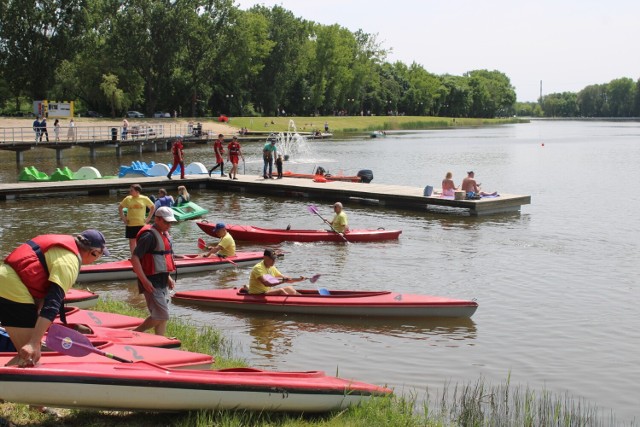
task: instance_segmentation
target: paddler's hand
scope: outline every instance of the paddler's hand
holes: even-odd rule
[[[18,354],[20,359],[18,363],[20,367],[30,367],[34,366],[39,360],[41,356],[41,350],[40,345],[34,345],[31,343],[26,343],[20,350]]]

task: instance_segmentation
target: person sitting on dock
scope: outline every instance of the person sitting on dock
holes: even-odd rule
[[[477,183],[475,179],[474,171],[467,171],[467,177],[462,180],[461,188],[467,195],[468,199],[471,192],[471,198],[475,195],[484,196],[497,196],[498,194],[497,192],[489,193],[481,191],[480,186],[481,184]]]
[[[158,196],[156,199],[154,204],[156,209],[163,206],[170,207],[174,206],[174,200],[172,196],[167,194],[167,193],[166,189],[162,188],[160,188],[158,192]]]
[[[49,326],[60,312],[64,315],[64,296],[75,283],[82,265],[94,263],[103,255],[109,255],[103,234],[95,229],[88,229],[77,235],[46,234],[35,237],[22,244],[9,254],[0,265],[0,320],[18,353],[7,365],[34,366],[40,360],[42,339]]]
[[[324,221],[331,226],[333,230],[339,233],[345,233],[349,231],[347,215],[343,210],[343,206],[341,202],[336,202],[333,206],[335,214],[334,218],[330,221],[326,220]]]
[[[209,246],[209,249],[207,253],[202,256],[204,257],[210,257],[217,256],[222,258],[235,256],[236,245],[234,240],[230,233],[227,232],[226,228],[224,223],[217,223],[214,229],[214,233],[216,237],[221,238],[216,246]]]
[[[182,185],[177,188],[178,190],[178,195],[175,204],[178,207],[185,204],[190,201],[190,195],[187,190],[185,186]]]
[[[288,282],[295,281],[291,277],[285,276],[275,267],[277,256],[276,252],[270,249],[265,249],[263,256],[263,260],[254,266],[250,274],[248,289],[249,294],[258,295],[300,295],[292,286],[288,286],[280,288],[273,288],[273,286]],[[275,284],[268,280],[269,276],[280,280]]]
[[[447,172],[445,177],[442,182],[442,196],[447,197],[452,197],[455,195],[454,193],[458,188],[452,179],[452,172]]]

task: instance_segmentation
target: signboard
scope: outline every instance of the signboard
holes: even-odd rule
[[[67,102],[68,101],[62,102],[43,100],[33,101],[33,113],[37,116],[57,118],[69,118],[74,117],[74,105],[73,101]]]

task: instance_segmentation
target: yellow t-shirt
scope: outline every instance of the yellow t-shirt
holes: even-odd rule
[[[146,207],[150,208],[155,205],[147,196],[141,195],[135,197],[130,195],[121,201],[120,206],[127,209],[128,226],[141,226],[145,225],[146,213]]]
[[[61,247],[53,247],[45,252],[45,258],[49,271],[49,281],[56,283],[66,292],[71,288],[76,281],[80,270],[80,259],[72,252]],[[33,304],[35,301],[13,268],[3,263],[0,266],[0,297],[19,303],[24,303]]]
[[[223,249],[218,252],[217,255],[229,257],[235,256],[235,251],[236,247],[235,242],[231,234],[227,232],[225,235],[218,243],[219,246],[222,246]]]
[[[332,225],[335,230],[336,231],[343,234],[348,224],[347,216],[344,211],[342,211],[338,214],[336,214],[332,222]]]
[[[259,278],[267,274],[268,274],[274,277],[284,277],[278,270],[275,265],[269,268],[265,267],[264,261],[262,261],[255,265],[252,270],[250,274],[249,287],[249,294],[262,294],[266,292],[271,288],[264,285],[260,282]]]

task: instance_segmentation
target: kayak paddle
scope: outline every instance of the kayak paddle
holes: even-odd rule
[[[296,282],[303,281],[308,279],[311,283],[315,283],[321,276],[320,274],[316,274],[309,278],[303,276],[283,282],[281,278],[277,278],[268,274],[263,275],[263,277],[268,283],[274,286],[279,284]],[[329,289],[323,288],[318,288],[318,294],[325,296],[330,295]]]
[[[90,340],[82,334],[76,331],[61,325],[53,323],[49,329],[46,338],[46,345],[51,349],[60,353],[75,357],[82,357],[91,353],[95,353],[124,363],[133,363],[133,361],[105,352],[93,346]]]
[[[315,205],[309,205],[308,209],[309,211],[310,212],[315,214],[320,217],[323,221],[329,225],[332,231],[339,235],[346,243],[350,243],[349,242],[344,235],[344,234],[337,231],[330,222],[320,215]]]
[[[208,246],[207,246],[205,241],[201,238],[198,238],[197,245],[198,243],[198,248],[202,250],[207,250],[212,248]],[[219,255],[215,255],[217,256],[221,259],[226,261],[236,266],[238,264],[224,256]]]

